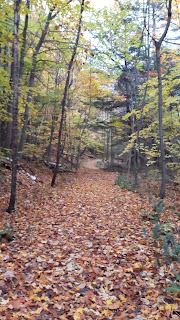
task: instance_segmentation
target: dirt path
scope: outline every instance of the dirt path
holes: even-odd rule
[[[14,222],[18,231],[17,236],[12,242],[3,244],[4,248],[0,256],[0,286],[1,298],[0,315],[2,320],[11,319],[51,320],[56,319],[68,320],[113,319],[134,319],[138,320],[155,319],[168,319],[168,313],[167,304],[161,294],[164,283],[163,270],[154,270],[155,262],[151,245],[148,238],[144,236],[139,212],[148,210],[149,204],[138,195],[122,189],[114,185],[115,174],[95,170],[90,170],[86,168],[85,172],[80,172],[78,180],[71,175],[67,176],[53,189],[49,187],[49,182],[35,192],[33,203],[31,198],[25,200],[23,195],[27,190],[24,179],[19,200]],[[144,227],[149,231],[149,221]],[[36,188],[33,182],[31,188]]]
[[[101,159],[92,159],[88,158],[90,159],[87,158],[87,159],[81,161],[80,166],[83,170],[83,168],[86,169],[96,170],[98,169],[97,165],[97,161]]]

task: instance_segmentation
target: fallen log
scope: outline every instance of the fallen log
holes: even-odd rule
[[[50,162],[44,161],[45,165],[50,169],[51,169],[53,172],[56,166],[56,163],[54,162]],[[58,172],[73,172],[67,168],[63,167],[62,163],[61,165],[60,163],[58,166]]]

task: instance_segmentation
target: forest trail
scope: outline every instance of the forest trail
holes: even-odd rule
[[[88,169],[96,170],[98,169],[97,165],[97,161],[101,159],[95,159],[87,158],[83,160],[81,160],[80,165],[81,168]]]
[[[42,320],[60,319],[64,320],[109,319],[135,319],[139,320],[152,319],[167,319],[167,314],[171,314],[173,310],[167,308],[167,302],[162,294],[165,278],[162,268],[157,269],[150,238],[144,236],[143,226],[149,235],[151,232],[151,225],[149,221],[142,223],[140,212],[150,210],[150,204],[146,199],[142,199],[138,194],[120,188],[114,184],[116,174],[101,171],[101,170],[84,169],[80,171],[77,181],[73,174],[58,177],[58,182],[55,188],[49,188],[51,176],[42,178],[39,187],[33,182],[24,177],[19,175],[19,195],[14,224],[17,228],[17,235],[13,241],[1,244],[0,265],[0,289],[3,294],[1,299],[0,314],[0,319],[21,319]],[[3,219],[9,219],[8,215],[4,213]],[[34,198],[30,198],[31,193]],[[29,198],[25,197],[29,194]]]

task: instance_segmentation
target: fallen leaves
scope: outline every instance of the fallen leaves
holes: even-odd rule
[[[5,278],[13,278],[14,276],[14,271],[10,269],[8,269],[4,274]]]
[[[8,319],[24,319],[39,320],[60,319],[64,320],[107,319],[121,320],[135,319],[139,320],[150,319],[162,319],[167,316],[177,320],[178,305],[177,301],[170,300],[166,303],[162,294],[165,283],[166,269],[162,268],[158,270],[154,268],[155,259],[153,254],[152,245],[148,237],[144,237],[142,230],[140,211],[150,206],[147,200],[141,199],[139,195],[116,188],[113,183],[115,174],[97,171],[93,172],[81,173],[77,182],[71,176],[71,185],[65,182],[59,187],[51,189],[48,184],[43,186],[38,193],[40,197],[34,203],[30,201],[23,206],[23,189],[19,193],[22,198],[18,205],[18,210],[15,216],[15,224],[19,234],[15,239],[1,248],[0,259],[1,266],[0,271],[0,314],[3,320],[6,314]],[[151,232],[149,223],[145,221],[147,231]],[[26,183],[25,176],[22,183]]]
[[[9,309],[20,309],[22,306],[22,299],[18,299],[20,300],[14,300],[10,301],[10,304],[8,306]]]
[[[120,308],[121,305],[120,302],[116,301],[118,302],[112,302],[110,299],[111,303],[108,304],[108,309],[112,310],[116,310],[116,309]]]

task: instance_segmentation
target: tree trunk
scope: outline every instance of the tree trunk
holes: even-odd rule
[[[127,162],[128,160],[128,165],[127,176],[127,180],[129,180],[131,168],[131,164],[132,152],[132,147],[129,152],[128,158]]]
[[[62,108],[60,124],[58,138],[57,154],[56,159],[56,165],[53,176],[51,184],[51,186],[54,186],[56,178],[58,171],[58,169],[60,157],[61,139],[62,135],[63,125],[65,112],[65,108],[67,96],[68,88],[69,87],[70,75],[76,53],[81,31],[82,20],[82,16],[84,9],[84,4],[85,0],[82,0],[81,5],[80,17],[79,22],[77,35],[76,40],[73,51],[71,59],[68,66],[66,82],[65,85],[63,98],[61,104],[61,108]]]
[[[76,167],[76,178],[77,178],[79,166],[79,162],[81,155],[81,146],[83,135],[85,131],[87,126],[88,120],[89,119],[92,105],[92,93],[91,95],[92,80],[91,63],[91,59],[90,62],[90,80],[89,91],[90,95],[89,108],[87,114],[85,111],[85,117],[81,132],[78,148],[77,158]],[[85,149],[84,150],[85,152]]]
[[[134,186],[137,187],[138,183],[138,177],[139,163],[138,158],[139,160],[139,139],[140,131],[142,123],[143,117],[143,112],[146,100],[147,90],[147,83],[149,79],[150,63],[150,36],[149,32],[150,20],[150,4],[149,0],[147,1],[148,11],[148,18],[147,29],[148,33],[147,44],[147,59],[148,57],[147,64],[147,75],[146,84],[144,92],[142,104],[141,109],[141,114],[140,119],[137,125],[137,132],[136,141],[136,145],[134,150],[135,154],[134,156],[136,160],[134,168]]]
[[[26,14],[25,21],[25,23],[23,31],[23,43],[20,56],[19,78],[19,81],[22,80],[24,65],[24,60],[26,44],[26,40],[28,24],[28,14]],[[7,123],[6,143],[6,149],[10,149],[11,145],[12,127],[12,120],[10,119]],[[12,61],[11,65],[10,84],[12,91],[13,89],[13,80],[14,64],[13,53],[13,49],[12,51]],[[11,96],[9,97],[8,108],[8,114],[10,118],[12,115],[12,103]],[[27,0],[26,4],[28,9],[30,4],[29,0]],[[19,27],[19,21],[18,23],[18,29]]]
[[[108,163],[109,159],[109,148],[110,134],[110,130],[108,127],[107,131],[107,135],[106,146],[106,160]]]
[[[161,167],[161,181],[160,198],[164,198],[165,194],[166,176],[166,171],[165,156],[165,152],[163,134],[163,115],[162,106],[163,102],[162,97],[162,85],[161,72],[160,49],[160,44],[159,46],[157,42],[156,45],[156,60],[158,76],[158,91],[159,95],[158,104],[159,122],[159,133],[160,143],[161,161],[160,165]]]
[[[19,157],[21,160],[22,156],[22,153],[24,146],[25,139],[28,122],[29,112],[29,105],[32,99],[32,95],[34,84],[35,74],[37,62],[37,56],[43,43],[45,39],[50,22],[56,15],[57,14],[52,15],[54,9],[55,8],[51,9],[48,15],[46,23],[41,35],[40,39],[35,49],[35,51],[33,55],[32,69],[31,70],[29,84],[29,90],[28,94],[27,99],[24,116],[24,124],[22,130],[20,142],[19,147]],[[22,55],[24,54],[23,52]]]
[[[19,146],[19,157],[21,160],[22,156],[22,153],[24,146],[25,139],[28,122],[29,114],[29,103],[31,102],[32,96],[32,91],[34,84],[35,72],[37,60],[36,62],[36,56],[33,60],[33,67],[31,71],[29,85],[30,88],[28,92],[27,100],[25,109],[24,118],[24,124],[22,129],[20,141]]]
[[[12,99],[12,95],[10,94],[9,96],[7,109],[9,119],[10,118],[7,122],[6,137],[6,149],[10,149],[11,147],[12,129],[12,118],[11,120],[12,114],[12,103],[13,103]],[[13,87],[14,71],[14,45],[13,43],[12,50],[12,61],[10,71],[10,78],[9,82],[11,90],[13,91]]]
[[[27,38],[28,21],[29,17],[28,12],[25,17],[25,20],[23,32],[23,42],[20,55],[20,59],[19,76],[19,81],[21,82],[23,76],[24,66],[24,61],[25,53]],[[30,5],[30,1],[28,0],[26,2],[27,9],[29,9]]]
[[[54,116],[52,116],[51,131],[49,144],[47,148],[47,162],[49,163],[51,160],[51,150],[53,138],[53,136],[55,128],[55,121],[57,120],[57,116],[52,115]]]
[[[106,129],[104,126],[103,135],[103,161],[107,160],[106,159]]]
[[[91,107],[91,98],[90,100],[90,104],[88,112],[85,116],[84,122],[83,124],[81,133],[79,141],[77,156],[76,167],[76,177],[77,177],[79,165],[79,161],[81,156],[81,146],[83,135],[87,126],[88,120],[90,115]]]
[[[112,125],[110,129],[111,144],[110,160],[111,165],[113,165],[113,130]]]
[[[169,0],[168,11],[168,17],[166,25],[164,31],[162,35],[158,41],[154,39],[154,42],[156,50],[156,61],[158,77],[158,102],[159,122],[159,134],[160,142],[161,162],[161,179],[160,198],[164,198],[165,194],[166,176],[165,152],[163,136],[163,114],[162,107],[163,103],[162,94],[162,89],[161,68],[160,49],[164,38],[165,38],[169,28],[171,20],[171,10],[172,0]]]
[[[55,128],[55,124],[58,119],[56,103],[55,104],[53,111],[52,118],[51,128],[50,139],[49,144],[45,153],[45,156],[47,153],[47,161],[49,164],[51,156],[51,152],[53,137]],[[59,89],[58,72],[58,70],[56,70],[55,85],[54,91],[55,91],[56,93],[57,85]]]
[[[7,212],[10,213],[14,210],[15,206],[16,194],[16,188],[17,168],[17,150],[18,152],[17,144],[17,140],[18,118],[18,87],[19,83],[18,52],[18,32],[19,16],[18,11],[19,13],[19,7],[20,1],[18,0],[14,0],[14,75],[13,84],[14,90],[13,99],[12,114],[13,118],[12,125],[12,172],[11,189],[11,193],[9,205]]]

